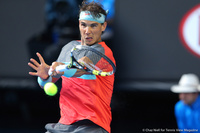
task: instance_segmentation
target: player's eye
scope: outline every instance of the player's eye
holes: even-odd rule
[[[91,24],[91,27],[94,28],[98,26],[98,24]]]
[[[81,23],[82,28],[83,27],[86,27],[86,24],[85,23]]]

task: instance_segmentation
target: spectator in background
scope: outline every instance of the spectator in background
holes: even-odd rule
[[[199,82],[199,78],[194,74],[183,74],[181,78],[178,85],[175,85],[171,87],[171,91],[175,93],[179,93],[179,97],[180,101],[177,102],[175,106],[175,114],[177,122],[178,127],[181,131],[181,133],[188,132],[200,132],[200,103],[199,86],[200,88]]]
[[[79,38],[80,34],[79,35],[79,30],[77,26],[78,24],[78,20],[77,22],[79,11],[78,13],[79,7],[80,3],[81,4],[82,0],[46,0],[46,3],[44,8],[45,10],[45,29],[40,33],[35,35],[28,40],[28,48],[31,58],[37,58],[36,53],[36,52],[40,52],[44,57],[45,58],[47,63],[51,63],[56,60],[58,55],[59,55],[60,51],[64,44],[65,44],[72,40],[77,39]]]

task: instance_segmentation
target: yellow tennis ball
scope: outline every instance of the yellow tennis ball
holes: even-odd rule
[[[44,85],[44,90],[47,95],[52,96],[56,95],[58,90],[57,86],[53,83],[51,82],[49,82]]]

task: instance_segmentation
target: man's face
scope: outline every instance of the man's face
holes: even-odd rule
[[[183,101],[185,103],[183,104],[191,105],[196,99],[198,95],[198,93],[180,93],[179,95],[179,99]]]
[[[103,32],[106,28],[107,24],[106,21],[103,25],[97,22],[93,21],[84,20],[80,20],[79,23],[79,28],[81,36],[81,39],[82,45],[92,45],[100,41],[101,39],[102,30]]]

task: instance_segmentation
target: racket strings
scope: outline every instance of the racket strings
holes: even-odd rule
[[[73,55],[75,59],[79,62],[79,64],[83,66],[83,68],[85,67],[91,70],[96,70],[102,72],[112,72],[113,70],[113,68],[107,60],[98,54],[94,52],[89,50],[90,49],[77,49],[73,51]]]
[[[107,60],[102,57],[98,62],[96,65],[96,68],[97,66],[100,70],[101,68],[101,71],[105,72],[109,72],[113,71],[113,67],[112,66]]]

